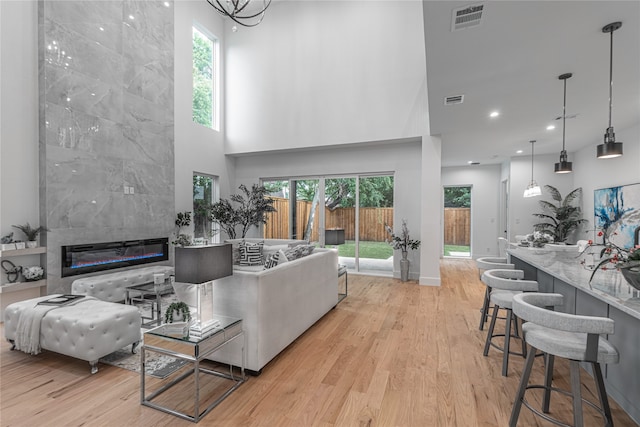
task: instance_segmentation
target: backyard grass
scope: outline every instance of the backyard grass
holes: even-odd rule
[[[470,246],[465,246],[449,245],[445,244],[444,247],[444,256],[452,256],[450,252],[463,252],[470,253]]]
[[[387,242],[360,241],[359,245],[360,255],[359,253],[360,258],[381,259],[387,259],[393,255],[393,249]],[[355,257],[355,241],[347,241],[343,244],[338,246],[339,252],[339,256],[344,257]]]

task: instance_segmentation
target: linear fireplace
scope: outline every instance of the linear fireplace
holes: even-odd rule
[[[93,272],[167,260],[168,256],[168,238],[149,239],[115,242],[61,246],[62,271],[61,276],[65,277]]]

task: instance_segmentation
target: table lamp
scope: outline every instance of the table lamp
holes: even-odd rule
[[[232,244],[217,244],[207,246],[175,247],[175,278],[174,289],[178,297],[188,305],[193,312],[192,317],[194,321],[190,329],[192,333],[196,334],[205,332],[216,327],[217,322],[213,318],[213,280],[233,275]]]

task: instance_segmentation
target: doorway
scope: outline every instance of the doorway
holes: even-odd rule
[[[444,234],[443,245],[444,251],[443,256],[448,257],[471,258],[471,186],[446,186],[443,188],[444,196],[444,211],[443,218]]]

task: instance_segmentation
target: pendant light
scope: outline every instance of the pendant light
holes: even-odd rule
[[[534,145],[536,141],[532,140],[531,142],[530,140],[532,153],[531,158],[531,181],[527,187],[524,191],[523,197],[527,198],[532,197],[538,196],[542,194],[540,187],[534,179],[533,175],[534,161]]]
[[[611,34],[610,43],[610,68],[609,91],[609,125],[604,134],[604,143],[597,146],[597,158],[602,159],[617,157],[622,156],[623,152],[623,142],[615,142],[615,136],[614,129],[611,123],[612,99],[612,89],[613,83],[612,79],[613,55],[613,32],[622,26],[622,22],[615,22],[602,27],[602,32]]]
[[[564,87],[563,116],[563,127],[562,146],[562,150],[560,154],[560,161],[557,163],[555,163],[555,173],[559,173],[563,174],[572,172],[572,162],[567,162],[567,153],[565,149],[565,132],[566,110],[566,87],[567,79],[571,78],[573,73],[566,73],[559,76],[558,78],[564,82]]]

